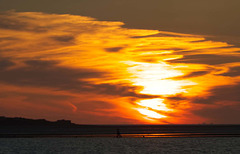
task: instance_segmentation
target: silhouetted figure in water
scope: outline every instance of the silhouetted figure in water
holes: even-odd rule
[[[117,136],[115,137],[120,138],[122,137],[120,133],[120,131],[121,130],[117,129]]]

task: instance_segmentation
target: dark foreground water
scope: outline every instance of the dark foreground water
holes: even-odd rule
[[[224,154],[240,154],[240,137],[195,137],[187,138],[189,137],[176,138],[178,137],[170,138],[127,138],[95,137],[88,138],[0,138],[0,154],[13,154],[17,153],[22,154],[42,154],[61,153],[65,154],[90,153],[107,153],[132,153],[136,154],[137,153],[141,154],[146,153],[151,153],[184,154],[192,153],[193,154],[203,153]]]

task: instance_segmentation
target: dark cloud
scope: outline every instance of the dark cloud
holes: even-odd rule
[[[186,100],[195,103],[201,103],[203,106],[203,108],[197,110],[193,109],[191,112],[196,115],[201,117],[206,118],[208,123],[231,124],[239,124],[240,120],[239,118],[240,116],[240,83],[237,83],[239,84],[228,86],[219,86],[214,88],[209,91],[212,95],[207,98],[202,98],[198,97],[192,98],[184,97],[180,95],[178,96],[167,97],[166,99],[170,100],[170,101],[169,105],[174,108],[178,106],[180,102]]]
[[[154,95],[140,94],[136,92],[136,91],[140,89],[142,87],[130,86],[132,85],[116,84],[99,84],[97,85],[91,85],[93,86],[91,87],[95,89],[95,92],[103,94],[112,95],[114,95],[126,97],[131,96],[129,97],[146,98],[155,98],[160,96]]]
[[[212,71],[198,71],[196,72],[192,72],[183,76],[175,77],[172,79],[185,79],[195,77],[202,76],[207,74],[211,72]]]
[[[0,37],[0,42],[5,41],[18,40],[17,38],[11,37]]]
[[[193,113],[202,117],[209,119],[209,123],[210,122],[221,124],[239,124],[240,120],[240,103],[233,105],[219,105],[218,107],[214,108],[206,108],[199,110],[194,111]]]
[[[64,100],[69,100],[67,99],[75,97],[73,96],[69,96],[61,93],[61,94],[46,93],[36,92],[32,92],[16,91],[10,91],[5,92],[1,92],[0,97],[1,98],[8,97],[12,97],[25,96],[23,97],[25,101],[33,102],[34,103],[37,99],[38,101],[36,102],[42,101],[43,104],[45,101],[49,101],[49,102],[53,100],[57,101]]]
[[[59,62],[55,61],[49,61],[35,60],[28,60],[24,62],[26,64],[30,67],[35,67],[44,68],[56,66]]]
[[[80,85],[81,85],[81,81],[78,80],[81,79],[98,77],[102,77],[102,73],[94,70],[86,69],[72,69],[70,68],[57,66],[57,61],[53,61],[29,60],[24,63],[28,66],[13,69],[9,70],[0,70],[1,73],[0,80],[2,82],[24,86],[40,86],[53,87],[65,89],[71,89],[72,85],[74,89],[75,88]]]
[[[184,76],[181,77],[183,78],[187,78],[196,77],[208,74],[210,71],[198,71],[196,72],[192,72]]]
[[[106,48],[104,49],[108,52],[118,52],[124,48],[122,47],[114,47],[112,48]]]
[[[7,11],[8,12],[1,13],[0,16],[0,29],[4,29],[20,31],[24,31],[39,32],[44,32],[48,31],[49,27],[40,26],[32,23],[33,24],[29,24],[28,20],[31,19],[23,16],[16,16],[15,12]],[[32,20],[34,20],[33,18]]]
[[[76,69],[58,66],[56,61],[29,60],[24,63],[28,66],[7,70],[0,70],[1,75],[0,78],[0,82],[14,85],[25,86],[31,86],[55,88],[55,89],[72,91],[74,92],[89,93],[96,93],[106,95],[128,96],[146,98],[151,98],[157,96],[150,96],[142,94],[137,94],[135,91],[140,87],[129,86],[131,85],[117,84],[95,84],[84,80],[86,79],[95,78],[100,78],[107,74],[96,70],[86,69]],[[5,62],[4,63],[7,67],[10,63]]]
[[[11,66],[15,65],[15,63],[9,60],[5,59],[0,59],[0,70],[3,70]]]
[[[182,58],[173,60],[169,60],[169,62],[174,63],[188,63],[205,64],[214,65],[221,64],[237,62],[240,62],[240,57],[236,56],[222,55],[206,54],[198,54],[196,55],[186,55]]]
[[[68,35],[65,35],[61,36],[55,36],[49,37],[52,39],[56,41],[63,42],[67,43],[72,42],[76,39],[74,38],[76,37]]]
[[[27,23],[21,22],[20,21],[15,19],[11,19],[7,16],[3,15],[0,15],[0,22],[1,20],[0,24],[0,28],[4,29],[17,30],[26,30]]]
[[[229,68],[229,71],[225,73],[219,75],[226,76],[235,77],[236,76],[240,76],[240,66],[236,66],[238,67],[233,67]]]
[[[175,109],[177,109],[182,106],[186,104],[186,102],[190,102],[191,100],[191,98],[183,96],[184,95],[179,94],[177,95],[169,96],[164,98],[165,100],[165,102],[168,108]],[[175,117],[179,115],[173,115],[175,114],[169,116],[175,116]],[[170,113],[165,113],[168,114],[172,114]]]
[[[166,97],[166,99],[171,100],[177,101],[186,100],[187,98],[181,95],[175,95],[177,96],[172,96]]]
[[[21,39],[14,37],[0,37],[0,44],[1,48],[0,49],[0,53],[3,52],[12,51],[8,48],[11,48],[12,45],[14,44],[14,45],[19,43],[21,40]]]
[[[20,91],[17,92],[13,91],[7,92],[1,92],[0,97],[1,98],[14,98],[18,97],[23,98],[22,100],[23,102],[27,102],[34,105],[40,105],[50,106],[50,108],[53,104],[55,106],[53,107],[57,107],[61,108],[65,102],[63,101],[68,101],[72,98],[74,98],[74,96],[70,96],[62,94],[56,94],[36,92],[35,93]],[[19,99],[18,101],[20,101]]]
[[[209,91],[212,95],[207,98],[203,99],[204,98],[196,98],[192,101],[195,103],[208,104],[215,104],[216,102],[223,101],[235,101],[240,102],[240,83],[239,83],[235,85],[221,86],[214,87],[213,89],[209,90]]]

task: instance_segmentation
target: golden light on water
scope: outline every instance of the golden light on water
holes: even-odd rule
[[[11,12],[5,14],[4,18],[15,21],[21,20],[26,25],[21,25],[15,29],[0,29],[1,34],[6,40],[0,42],[1,51],[0,56],[7,68],[2,69],[0,80],[1,87],[0,92],[8,91],[8,95],[0,96],[1,107],[11,115],[23,114],[30,117],[34,115],[42,116],[42,111],[37,111],[39,106],[46,109],[49,114],[43,114],[47,118],[58,117],[63,114],[79,123],[155,123],[159,124],[166,123],[190,123],[207,119],[193,115],[193,111],[206,106],[192,102],[199,99],[206,99],[213,95],[209,89],[219,86],[232,85],[240,82],[240,76],[228,76],[220,75],[229,72],[231,68],[240,66],[239,57],[239,48],[232,47],[226,43],[205,40],[203,36],[150,30],[132,29],[120,27],[124,24],[120,22],[98,21],[92,18],[79,16],[36,13],[32,12],[22,13]],[[10,106],[15,103],[24,104],[25,108],[20,105]],[[18,76],[13,81],[11,76]]]

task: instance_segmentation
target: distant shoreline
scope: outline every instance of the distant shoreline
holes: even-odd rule
[[[202,137],[240,137],[240,134],[216,134],[198,133],[167,133],[162,134],[121,134],[123,138],[175,138],[186,138],[191,137],[195,138]],[[0,134],[0,138],[80,138],[99,137],[116,138],[116,134],[100,134],[82,135],[78,135],[60,134]]]

